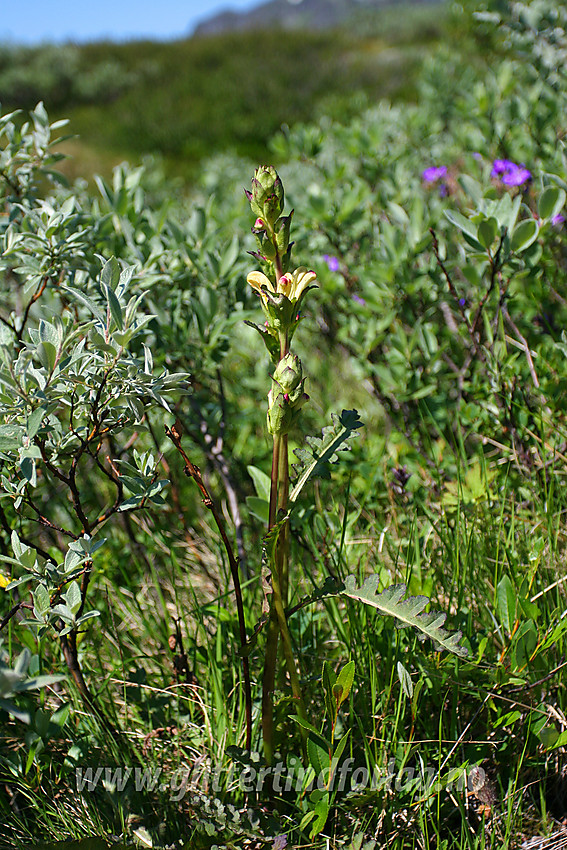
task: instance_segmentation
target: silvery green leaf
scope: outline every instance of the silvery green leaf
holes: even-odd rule
[[[342,594],[350,598],[357,599],[378,609],[382,614],[395,617],[400,627],[412,626],[421,634],[422,638],[429,637],[438,648],[445,649],[459,656],[467,656],[468,650],[459,644],[463,634],[459,631],[450,634],[443,626],[446,618],[446,613],[428,612],[424,610],[431,600],[425,596],[406,597],[406,584],[393,585],[378,593],[377,589],[380,579],[379,574],[373,574],[367,578],[360,588],[356,588],[356,578],[352,575],[345,579]]]

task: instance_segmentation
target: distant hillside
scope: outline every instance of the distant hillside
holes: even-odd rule
[[[227,149],[261,162],[270,157],[268,141],[283,124],[312,121],[323,114],[345,121],[367,105],[385,97],[394,100],[413,100],[422,63],[439,45],[452,41],[449,6],[446,2],[383,4],[380,9],[356,0],[304,0],[295,10],[325,10],[343,14],[347,8],[357,12],[348,24],[323,31],[312,26],[285,32],[273,25],[261,33],[245,30],[167,42],[92,43],[34,47],[0,46],[0,102],[4,109],[31,108],[41,99],[53,118],[70,118],[69,130],[81,138],[68,146],[79,172],[108,171],[123,158],[137,161],[148,152],[161,154],[169,171],[194,176],[201,159]],[[274,7],[292,8],[286,0],[277,0],[259,9]]]
[[[194,30],[195,36],[214,35],[226,32],[265,29],[277,27],[290,30],[313,29],[319,30],[334,27],[361,16],[375,12],[385,7],[405,5],[404,0],[269,0],[247,11],[235,11],[228,8],[204,20]],[[435,2],[435,0],[421,0],[422,3]],[[400,15],[404,15],[404,10],[400,10]]]

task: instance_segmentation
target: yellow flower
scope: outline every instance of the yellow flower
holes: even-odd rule
[[[4,588],[8,586],[11,582],[11,578],[6,576],[2,573],[0,573],[0,588]]]
[[[294,304],[308,287],[316,282],[316,273],[304,267],[299,267],[295,271],[286,273],[279,278],[276,291],[271,280],[263,273],[259,271],[253,271],[248,274],[247,279],[248,283],[263,297],[264,302],[267,302],[265,290],[273,294],[283,294]]]

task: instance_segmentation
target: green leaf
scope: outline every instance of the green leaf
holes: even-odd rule
[[[537,238],[539,230],[537,222],[533,219],[527,219],[520,222],[513,231],[510,242],[512,252],[520,253],[528,248]]]
[[[333,425],[323,428],[322,438],[306,437],[307,446],[294,450],[300,462],[293,467],[300,473],[289,496],[289,501],[292,505],[297,499],[301,491],[309,479],[316,476],[323,477],[329,477],[328,465],[338,460],[336,452],[340,450],[348,450],[350,446],[342,445],[355,436],[355,431],[363,426],[357,410],[343,410],[339,417],[332,413]]]
[[[403,692],[410,700],[413,695],[413,685],[411,677],[408,671],[404,665],[400,662],[397,662],[397,670],[398,676]]]
[[[542,193],[538,200],[538,213],[541,219],[551,219],[561,211],[565,203],[566,197],[565,189],[555,186],[548,186]]]
[[[474,203],[478,206],[482,199],[483,194],[481,185],[473,178],[465,174],[459,175],[458,181],[467,195],[471,198]]]
[[[29,725],[31,721],[31,717],[30,713],[19,708],[10,701],[2,698],[0,698],[0,708],[22,722]]]
[[[253,480],[256,492],[256,494],[259,498],[269,502],[271,487],[271,479],[267,474],[253,465],[247,466],[247,470]]]
[[[23,682],[18,683],[14,690],[18,693],[22,693],[42,688],[48,685],[56,683],[65,679],[65,676],[61,675],[43,675],[23,681]]]
[[[41,341],[36,348],[36,353],[42,365],[48,372],[52,372],[57,360],[57,350],[51,342],[47,341]]]
[[[505,575],[498,584],[496,597],[498,613],[502,624],[507,631],[511,632],[515,620],[516,604],[516,592],[509,577]]]
[[[342,668],[336,679],[336,683],[334,689],[335,697],[339,696],[337,706],[338,708],[349,696],[354,681],[355,669],[355,662],[352,660]],[[340,695],[338,695],[338,691],[335,690],[336,688],[340,688]]]
[[[120,265],[115,257],[111,257],[103,266],[101,274],[101,282],[113,291],[115,290],[120,280]]]
[[[348,740],[350,734],[350,730],[347,730],[345,734],[341,738],[334,751],[333,756],[333,760],[336,764],[339,762],[344,750]]]
[[[516,667],[523,667],[528,664],[538,644],[538,632],[533,620],[529,619],[521,624],[514,637],[514,642],[512,651],[514,663]],[[522,600],[519,599],[520,604]]]
[[[61,284],[59,289],[66,292],[71,296],[85,305],[89,310],[101,323],[105,324],[105,317],[103,312],[97,304],[93,300],[78,289],[69,287],[65,285]]]
[[[114,291],[108,285],[104,285],[104,289],[109,309],[116,326],[119,331],[123,330],[123,315],[120,303]]]
[[[313,733],[315,736],[320,737],[320,733],[315,726],[305,719],[298,715],[290,715],[290,719],[295,722],[302,727]]]
[[[26,456],[22,456],[19,467],[22,474],[31,485],[34,488],[37,484],[37,475],[35,461],[32,457]]]
[[[353,599],[357,599],[378,609],[382,614],[395,617],[400,626],[412,626],[424,637],[430,638],[438,648],[446,650],[464,658],[468,654],[468,650],[459,644],[463,634],[459,631],[450,634],[443,627],[446,617],[446,613],[432,612],[427,613],[423,611],[430,601],[426,596],[420,596],[403,598],[406,592],[406,584],[393,585],[378,594],[377,589],[379,581],[379,575],[375,574],[368,577],[360,588],[356,588],[356,578],[352,575],[347,577],[344,583],[345,587],[341,594]]]
[[[23,439],[26,433],[26,429],[22,426],[13,424],[7,424],[5,425],[0,425],[0,451],[11,451],[19,449],[22,445]]]
[[[195,207],[192,215],[188,223],[188,227],[191,233],[194,234],[197,240],[201,240],[205,234],[206,226],[206,215],[204,210],[199,207]]]
[[[259,520],[265,525],[267,525],[269,521],[269,501],[254,496],[246,497],[246,503],[251,514]]]
[[[28,416],[26,428],[28,440],[33,440],[41,425],[45,412],[44,408],[40,407],[34,411]]]
[[[318,733],[311,732],[307,741],[307,752],[310,763],[318,776],[324,772],[329,770],[331,761],[331,745]]]
[[[452,210],[446,210],[444,213],[447,219],[464,233],[476,247],[481,248],[483,247],[478,240],[477,233],[477,228],[474,223],[460,213]]]
[[[238,258],[240,248],[238,238],[235,233],[228,247],[224,253],[221,260],[219,272],[219,277],[225,277],[230,271]]]
[[[314,808],[316,817],[310,831],[310,838],[311,840],[323,830],[327,821],[330,807],[328,794],[326,794],[319,799]]]
[[[81,605],[82,599],[81,593],[79,585],[76,581],[72,581],[69,585],[64,595],[67,605],[73,614],[76,614]]]
[[[567,732],[563,732],[558,734],[554,741],[545,748],[549,750],[551,749],[555,749],[559,747],[563,747],[567,746]],[[539,737],[543,740],[542,735]]]
[[[478,225],[478,240],[487,250],[491,247],[496,239],[499,231],[498,222],[494,217],[491,217],[482,221]]]
[[[47,589],[42,585],[38,585],[33,593],[34,607],[34,612],[36,616],[40,617],[49,610],[50,604],[50,598]]]

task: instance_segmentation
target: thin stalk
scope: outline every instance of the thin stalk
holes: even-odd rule
[[[289,568],[289,523],[285,523],[280,533],[277,552],[279,556],[278,568],[282,602],[285,610],[288,602]],[[289,469],[288,446],[288,435],[283,435],[280,440],[278,479],[278,511],[287,511],[289,491]]]
[[[271,479],[270,499],[269,506],[269,514],[268,531],[274,526],[276,519],[278,507],[278,491],[279,471],[280,449],[280,437],[276,434],[274,437],[272,458]]]
[[[262,723],[265,759],[269,765],[272,761],[274,748],[273,739],[273,703],[272,694],[275,684],[278,641],[280,634],[285,664],[289,677],[298,715],[306,720],[306,714],[297,667],[285,612],[289,590],[289,524],[285,523],[279,534],[272,571],[272,601],[266,643],[263,683],[262,710]],[[279,511],[287,511],[289,491],[289,463],[287,435],[274,435],[272,462],[269,516],[269,529],[273,527],[276,522]],[[287,333],[281,333],[280,338],[280,360],[289,353],[289,341]],[[306,740],[306,730],[301,726],[304,747]]]
[[[270,610],[270,617],[267,629],[263,676],[262,681],[262,723],[263,743],[265,760],[268,764],[272,764],[274,746],[273,739],[273,692],[275,685],[279,631],[278,620],[272,603]],[[268,529],[270,529],[275,525],[278,507],[278,491],[280,448],[281,437],[275,434],[273,445]]]
[[[272,695],[275,685],[279,631],[278,621],[272,604],[269,622],[267,628],[266,642],[262,683],[262,728],[264,755],[267,764],[269,765],[273,762],[274,744],[273,699]]]
[[[307,719],[300,683],[295,660],[291,638],[288,627],[284,607],[282,603],[281,591],[279,577],[275,569],[272,576],[273,596],[273,606],[275,609],[281,637],[282,641],[282,648],[290,680],[293,696],[297,703],[296,707],[298,715],[304,719]],[[306,730],[301,726],[302,736],[306,742]]]

